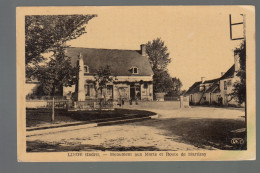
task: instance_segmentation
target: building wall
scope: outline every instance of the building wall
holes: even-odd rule
[[[109,83],[106,85],[112,85],[113,87],[113,97],[112,99],[117,100],[119,99],[130,100],[130,85],[124,83],[112,84],[114,83]],[[153,84],[140,84],[141,94],[141,100],[153,101]],[[85,95],[88,93],[87,91],[88,89],[87,85],[92,86],[89,88],[89,95],[85,96],[85,98],[88,99],[95,99],[96,97],[96,92],[92,83],[86,83],[85,86]],[[68,100],[72,98],[72,93],[75,93],[75,85],[71,86],[73,87],[63,87],[63,96],[66,96]],[[103,89],[102,92],[104,97],[105,95],[106,99],[106,100],[111,99],[111,96],[111,95],[106,94],[108,93],[107,89]],[[138,84],[138,83],[139,82],[135,83]]]
[[[140,83],[141,95],[141,99],[144,100],[149,100],[149,101],[153,100],[153,84],[141,84],[141,80],[143,82],[151,82],[152,80],[152,75],[150,76],[119,76],[113,77],[113,79],[115,83],[113,84],[111,83],[107,85],[113,85],[113,99],[116,100],[120,99],[121,98],[127,100],[131,99],[130,98],[130,85],[123,83],[126,82],[132,82],[137,84]],[[87,81],[91,81],[95,80],[93,75],[85,75],[84,79],[86,84]],[[94,95],[92,95],[88,98],[95,98],[95,93]],[[91,90],[91,94],[92,93],[96,91]],[[103,92],[107,92],[105,88]],[[107,97],[107,99],[111,99],[109,98]]]
[[[228,95],[232,93],[234,83],[239,79],[236,78],[230,78],[226,79],[220,80],[220,94],[223,99],[223,105],[227,105],[232,104],[236,105],[239,103],[234,99],[231,100],[231,96]]]
[[[152,101],[153,99],[153,84],[149,84],[145,85],[147,84],[142,84],[141,87],[141,99],[143,100]]]
[[[215,104],[213,103],[217,104],[218,102],[218,98],[220,95],[220,93],[206,93],[204,94],[206,98],[206,102],[210,104]]]
[[[189,97],[190,103],[194,104],[198,104],[202,95],[202,93],[192,93],[194,94],[190,94]]]
[[[115,100],[121,99],[128,100],[130,97],[130,86],[126,84],[115,84],[114,86],[113,84],[114,99]]]

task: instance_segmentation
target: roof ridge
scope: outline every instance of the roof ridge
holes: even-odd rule
[[[208,80],[205,80],[204,83],[208,81],[220,80],[221,77],[212,79]],[[195,81],[197,82],[193,82],[196,83],[201,83],[201,81]]]
[[[116,49],[102,48],[95,48],[81,47],[66,47],[69,48],[78,48],[89,49],[93,49],[106,50],[118,50],[121,51],[119,50],[124,51],[140,51],[140,50],[126,49]]]

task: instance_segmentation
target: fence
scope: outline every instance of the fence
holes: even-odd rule
[[[31,94],[30,94],[26,96],[26,99],[27,101],[34,100],[42,101],[51,100],[53,99],[53,96],[39,96]],[[66,96],[54,96],[54,99],[57,100],[66,100]]]
[[[92,110],[101,109],[113,109],[114,105],[113,107],[114,104],[112,100],[108,100],[108,101],[101,99],[90,99],[92,100],[80,101],[74,102],[74,109]]]
[[[53,102],[53,100],[27,100],[26,103],[26,108],[52,108]],[[71,107],[72,107],[72,101],[70,100],[54,100],[55,108],[62,109],[67,109]]]
[[[80,110],[87,110],[104,109],[113,109],[114,102],[112,100],[104,101],[106,100],[95,99],[91,99],[84,101],[78,101],[74,102],[71,100],[55,100],[54,98],[54,105],[55,109],[61,109]],[[51,109],[53,106],[53,100],[27,100],[26,103],[26,108],[47,108]]]
[[[168,96],[164,96],[164,101],[179,101],[180,99],[180,97],[178,96],[172,97]]]

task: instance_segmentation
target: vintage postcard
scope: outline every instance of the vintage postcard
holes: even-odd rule
[[[209,161],[254,160],[256,156],[255,115],[255,6],[106,6],[92,7],[75,6],[71,7],[16,7],[17,59],[17,141],[19,162],[53,162],[146,161]]]

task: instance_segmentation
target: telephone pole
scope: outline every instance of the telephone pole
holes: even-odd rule
[[[230,27],[230,39],[233,40],[244,40],[245,56],[246,56],[247,52],[246,54],[246,16],[245,14],[241,14],[239,15],[243,16],[243,22],[233,23],[232,22],[231,14],[229,15]],[[233,38],[232,31],[232,26],[234,26],[235,25],[243,25],[243,37],[239,38]],[[245,138],[247,142],[247,89],[246,89],[247,87],[245,86],[245,98],[246,96],[245,101],[245,131],[246,135]],[[245,73],[246,71],[246,60],[247,58],[245,57]],[[247,84],[246,78],[246,74],[245,77],[245,85]]]

